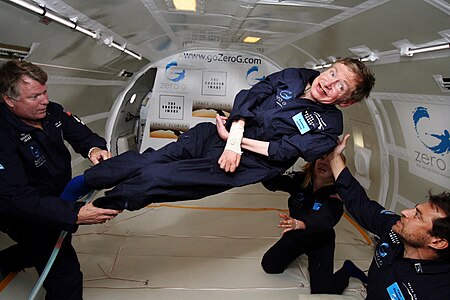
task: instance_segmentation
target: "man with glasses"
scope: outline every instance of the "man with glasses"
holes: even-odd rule
[[[107,208],[137,210],[153,202],[165,202],[197,199],[222,192],[231,188],[261,182],[283,173],[301,157],[308,161],[313,161],[334,148],[338,137],[342,132],[342,112],[335,106],[346,107],[367,98],[376,80],[370,70],[360,60],[349,58],[338,60],[335,64],[323,73],[313,70],[301,68],[289,68],[272,74],[248,90],[243,90],[237,94],[230,117],[227,121],[217,116],[216,126],[209,122],[200,123],[182,134],[179,139],[157,150],[149,149],[141,154],[130,151],[103,162],[86,171],[84,175],[87,186],[94,189],[115,188],[106,192],[105,196],[94,201],[95,206]]]

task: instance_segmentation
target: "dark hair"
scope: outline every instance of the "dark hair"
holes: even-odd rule
[[[0,96],[6,95],[12,98],[16,98],[20,97],[19,84],[22,80],[23,76],[27,76],[38,82],[43,85],[47,82],[48,77],[46,73],[38,66],[29,62],[20,60],[9,60],[0,66]]]
[[[356,102],[360,102],[368,97],[375,83],[375,79],[374,75],[370,69],[362,62],[358,59],[352,58],[342,58],[337,60],[334,64],[339,63],[343,64],[352,70],[356,76],[357,85],[355,89],[347,99],[351,99]]]
[[[434,219],[432,224],[432,228],[429,233],[432,236],[441,238],[446,239],[449,244],[450,242],[450,192],[444,192],[440,194],[434,195],[429,190],[428,195],[429,201],[433,207],[439,208],[441,210],[445,213],[446,217]],[[447,248],[436,251],[439,256],[444,259],[450,260],[450,244]]]

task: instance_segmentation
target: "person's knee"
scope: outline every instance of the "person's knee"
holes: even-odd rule
[[[261,262],[262,269],[267,273],[270,274],[280,274],[284,272],[284,268],[280,268],[277,264],[273,263],[273,261],[268,259],[266,256],[264,256]]]

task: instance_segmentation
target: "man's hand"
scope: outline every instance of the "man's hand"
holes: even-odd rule
[[[241,157],[241,155],[230,150],[224,150],[224,151],[218,161],[219,164],[221,169],[222,169],[226,172],[234,172],[239,165]]]
[[[217,132],[219,136],[222,140],[227,141],[228,137],[229,137],[229,133],[226,129],[225,126],[227,119],[226,117],[223,117],[217,114],[216,115],[216,124]]]
[[[81,208],[78,214],[78,219],[77,224],[100,224],[112,219],[123,211],[118,210],[104,209],[95,207],[92,203],[88,203]]]
[[[337,146],[335,148],[332,153],[336,156],[340,156],[343,152],[345,150],[348,139],[350,136],[350,134],[345,134],[342,140],[338,140]]]
[[[92,148],[89,154],[89,160],[95,165],[99,163],[100,161],[105,160],[106,160],[112,157],[112,152],[95,147],[93,148]]]

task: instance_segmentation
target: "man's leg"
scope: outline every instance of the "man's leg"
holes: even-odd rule
[[[273,168],[263,164],[251,154],[246,153],[242,156],[241,163],[236,172],[228,173],[221,170],[218,164],[218,160],[224,149],[225,142],[220,139],[213,124],[207,123],[202,123],[182,134],[177,142],[171,143],[160,149],[151,153],[142,155],[144,159],[143,167],[137,172],[120,183],[113,189],[105,193],[105,197],[94,200],[94,205],[105,208],[137,210],[153,202],[166,202],[192,200],[219,193],[232,188],[258,182],[279,173]]]
[[[113,187],[141,169],[143,167],[144,161],[140,153],[133,151],[128,151],[119,155],[103,161],[100,163],[88,169],[84,172],[84,179],[86,184],[89,188],[98,190]]]
[[[6,277],[9,273],[14,272],[18,272],[26,268],[34,267],[33,261],[31,261],[27,255],[27,253],[20,244],[16,244],[0,251],[0,269],[1,275],[0,273],[1,278]]]
[[[46,291],[46,300],[55,300],[59,299],[70,300],[82,300],[83,284],[83,276],[80,270],[80,265],[75,251],[71,243],[72,238],[71,234],[67,234],[63,242],[60,250],[45,281],[44,281],[43,286]],[[46,259],[40,260],[36,266],[36,270],[41,274],[48,260],[48,256]]]
[[[60,235],[61,229],[56,227],[42,225],[22,219],[18,219],[9,225],[9,235],[13,240],[17,242],[21,250],[20,259],[27,260],[28,266],[34,266],[40,275],[43,271],[58,239]],[[67,234],[63,242],[57,257],[43,285],[46,291],[46,300],[78,300],[82,299],[82,275],[76,254],[71,244],[71,234]]]

